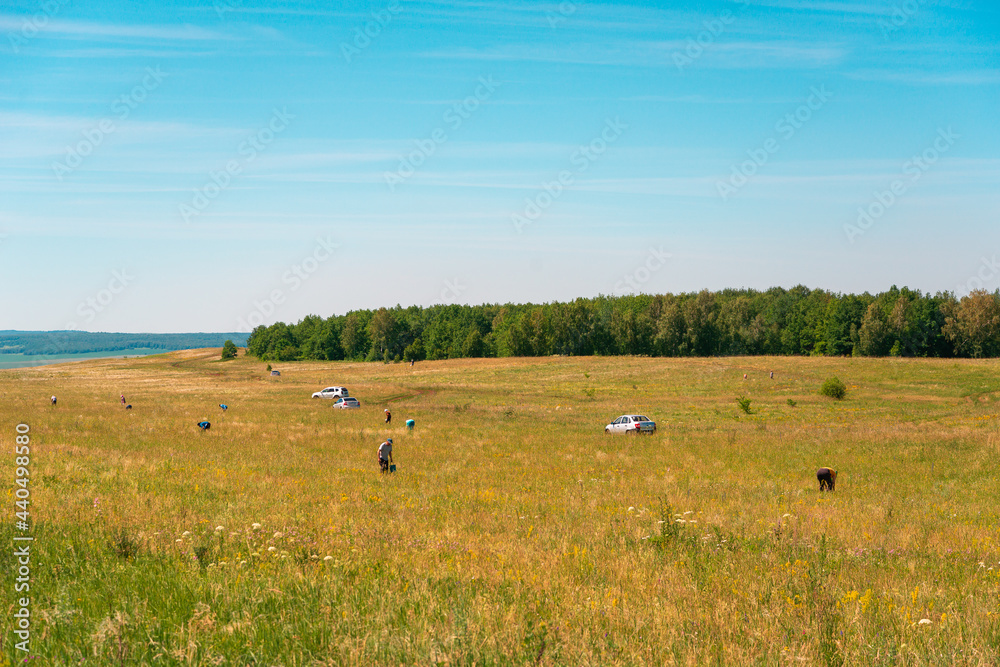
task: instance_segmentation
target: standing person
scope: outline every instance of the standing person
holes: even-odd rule
[[[51,405],[55,406],[57,403],[57,397],[54,395],[52,395],[51,398]]]
[[[378,458],[381,472],[385,473],[389,471],[389,465],[393,462],[392,453],[392,439],[388,438],[385,442],[381,443],[378,449]]]
[[[385,416],[385,423],[388,424],[391,422],[391,413],[388,408],[384,410]]]
[[[121,401],[122,405],[126,405],[126,400],[123,394],[121,396]]]

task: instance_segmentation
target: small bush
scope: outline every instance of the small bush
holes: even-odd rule
[[[839,400],[843,399],[846,395],[847,389],[843,382],[836,377],[831,377],[824,382],[820,390],[820,394]]]
[[[226,360],[236,358],[238,350],[234,343],[230,340],[226,340],[223,347],[221,357],[222,360]]]
[[[743,412],[747,414],[752,414],[751,407],[751,400],[742,395],[738,397],[737,396],[736,401]]]
[[[791,407],[796,407],[797,405],[796,401],[790,398],[787,399],[787,404]]]

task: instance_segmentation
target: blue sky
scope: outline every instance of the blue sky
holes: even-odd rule
[[[792,0],[654,3],[377,2],[340,4],[219,0],[212,3],[15,2],[0,9],[0,272],[4,329],[80,329],[96,331],[234,331],[257,324],[387,305],[567,300],[578,296],[804,284],[839,291],[882,291],[895,283],[933,292],[1000,287],[998,214],[1000,210],[1000,62],[998,5],[982,2]]]

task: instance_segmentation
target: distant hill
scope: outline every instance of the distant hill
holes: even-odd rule
[[[228,338],[241,348],[246,345],[248,333],[187,333],[165,334],[117,333],[97,333],[77,331],[28,331],[0,330],[0,355],[11,354],[36,355],[58,355],[99,352],[122,353],[137,349],[167,351],[211,347],[221,347]]]

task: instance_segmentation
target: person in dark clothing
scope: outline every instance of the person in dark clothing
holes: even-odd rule
[[[837,475],[837,471],[833,469],[824,467],[819,469],[817,472],[817,478],[819,482],[821,492],[825,490],[834,491]]]
[[[385,418],[385,423],[388,424],[391,422],[391,413],[388,408],[384,410]]]

